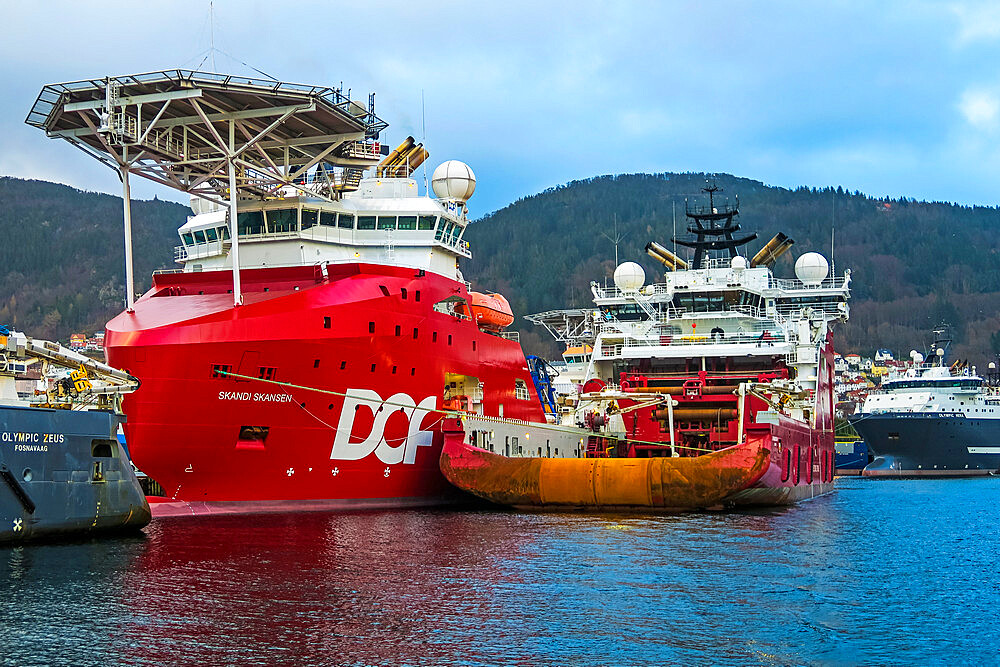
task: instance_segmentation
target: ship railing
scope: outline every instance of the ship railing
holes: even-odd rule
[[[785,337],[793,335],[792,329],[788,327],[782,319],[770,316],[765,316],[762,310],[752,321],[741,320],[737,331],[725,331],[723,335],[749,335],[758,336],[764,332],[776,337]],[[662,337],[678,336],[704,333],[704,331],[691,330],[687,324],[678,322],[678,318],[684,317],[683,311],[671,318],[663,318],[652,328],[653,334]],[[634,321],[606,320],[597,324],[597,332],[608,335],[629,335],[628,325]],[[711,328],[715,328],[710,319],[700,326],[707,327],[705,335],[710,335]],[[639,320],[641,324],[648,320]],[[692,322],[698,324],[697,319]]]
[[[381,159],[381,144],[378,142],[356,141],[345,142],[338,150],[341,157],[362,159],[377,160]]]
[[[216,256],[224,254],[230,244],[230,241],[217,240],[215,241],[208,241],[185,246],[175,246],[174,251],[174,261],[180,263],[193,259],[198,259]]]
[[[499,334],[501,338],[517,342],[520,342],[519,331],[503,331]]]
[[[818,300],[816,301],[807,301],[795,304],[786,304],[776,305],[774,311],[777,315],[785,320],[790,320],[797,319],[806,308],[809,308],[814,316],[821,313],[826,317],[835,319],[844,315],[844,312],[840,310],[837,303],[822,302]]]
[[[592,284],[592,289],[596,298],[601,299],[629,299],[633,296],[624,292],[615,286]],[[671,291],[665,283],[656,283],[642,287],[641,294],[646,298],[669,295]]]
[[[281,238],[292,238],[301,236],[299,230],[291,230],[256,232],[241,231],[239,233],[239,238],[242,240],[255,240]]]
[[[825,289],[843,289],[848,283],[848,276],[836,276],[828,278],[817,285],[808,285],[797,279],[782,279],[769,276],[768,287],[772,289],[779,289],[785,291],[795,291]]]
[[[746,350],[746,354],[754,354],[756,350],[768,351],[777,346],[783,347],[795,341],[779,332],[767,337],[763,332],[758,333],[748,332],[739,332],[727,334],[699,334],[665,335],[657,337],[637,337],[625,336],[619,341],[602,343],[601,356],[620,356],[623,351],[631,349],[664,347],[673,348],[704,347],[714,347],[730,345],[736,345]]]

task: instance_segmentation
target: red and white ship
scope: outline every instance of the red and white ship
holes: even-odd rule
[[[737,205],[715,201],[716,186],[709,186],[706,205],[686,208],[691,236],[673,241],[694,251],[689,261],[655,242],[647,245],[647,253],[667,267],[663,280],[646,285],[643,267],[629,261],[617,267],[612,286],[591,283],[596,308],[553,311],[527,317],[576,350],[590,350],[580,390],[553,404],[551,426],[494,424],[492,419],[469,415],[458,424],[446,419],[442,467],[452,484],[495,502],[527,508],[662,510],[785,504],[823,494],[833,488],[834,464],[832,325],[847,319],[850,275],[829,277],[828,261],[819,253],[805,253],[796,260],[794,279],[777,279],[770,268],[794,243],[779,233],[750,259],[739,253],[757,234],[740,235]]]
[[[135,464],[163,489],[163,498],[151,498],[156,516],[174,513],[415,506],[443,503],[458,495],[439,472],[441,409],[459,408],[507,418],[545,422],[541,404],[527,391],[533,382],[516,336],[502,331],[514,319],[503,297],[470,292],[457,263],[471,251],[462,237],[468,222],[466,203],[476,186],[472,170],[460,162],[446,161],[433,172],[434,197],[422,193],[413,172],[429,154],[410,138],[391,153],[377,141],[386,124],[374,115],[372,98],[366,106],[349,100],[341,91],[187,71],[175,71],[46,86],[27,121],[55,137],[64,137],[121,172],[125,189],[127,287],[132,285],[128,176],[135,173],[190,193],[195,214],[179,229],[178,269],[155,272],[151,289],[133,302],[107,325],[106,348],[109,363],[134,373],[143,384],[127,401],[125,432]]]

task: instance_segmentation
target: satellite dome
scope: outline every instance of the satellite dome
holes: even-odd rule
[[[643,286],[645,278],[645,274],[643,268],[638,264],[634,262],[625,262],[618,266],[614,273],[614,281],[616,286],[623,291],[632,291],[637,290]]]
[[[731,268],[735,270],[743,270],[748,267],[748,263],[745,257],[737,255],[731,259]]]
[[[460,161],[450,160],[439,165],[434,171],[432,177],[432,188],[437,198],[455,200],[466,203],[475,191],[476,181],[474,173],[468,165]]]
[[[800,256],[795,264],[795,273],[799,280],[808,285],[818,285],[826,279],[829,271],[829,264],[824,256],[815,252],[809,252]]]

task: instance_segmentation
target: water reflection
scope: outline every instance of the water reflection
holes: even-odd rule
[[[967,659],[997,660],[997,650],[975,636],[956,632],[954,618],[959,611],[966,627],[992,628],[997,592],[990,576],[1000,565],[994,508],[1000,496],[1000,481],[887,483],[847,479],[836,494],[790,508],[757,512],[652,516],[551,515],[485,511],[425,511],[158,520],[147,529],[147,538],[0,549],[0,616],[3,620],[2,655],[13,662],[126,663],[356,664],[507,663],[583,664],[917,662],[951,647]]]

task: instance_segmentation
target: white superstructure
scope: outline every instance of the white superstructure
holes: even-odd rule
[[[460,257],[471,257],[469,245],[462,237],[468,224],[463,201],[453,199],[435,199],[421,194],[414,178],[362,178],[357,190],[334,202],[303,196],[292,196],[264,201],[240,201],[238,214],[240,268],[250,268],[344,262],[373,262],[406,266],[460,279],[457,262]],[[232,268],[232,257],[227,208],[193,215],[178,231],[181,243],[175,250],[175,260],[187,271],[206,271]]]
[[[922,365],[918,364],[884,381],[879,389],[868,394],[859,412],[859,416],[892,413],[945,413],[964,416],[970,419],[1000,419],[1000,395],[996,388],[987,386],[982,378],[969,368],[955,369],[940,365]]]

